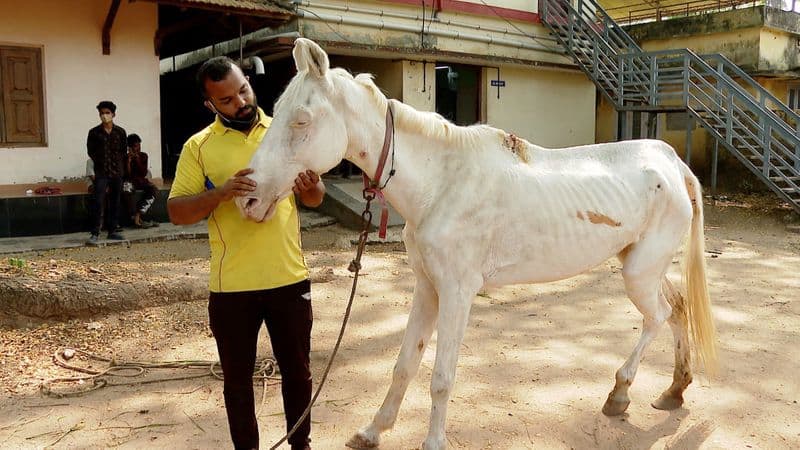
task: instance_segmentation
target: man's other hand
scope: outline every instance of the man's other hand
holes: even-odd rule
[[[325,187],[319,176],[315,172],[308,170],[302,173],[299,173],[296,179],[293,188],[294,193],[299,197],[301,203],[308,207],[317,207],[322,203],[325,193]]]
[[[320,179],[318,175],[314,171],[308,170],[305,172],[299,173],[295,180],[295,184],[293,190],[296,194],[300,194],[309,190],[316,187]]]

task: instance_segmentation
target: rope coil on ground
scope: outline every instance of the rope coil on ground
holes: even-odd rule
[[[92,354],[82,350],[62,349],[54,352],[53,359],[57,365],[72,370],[88,374],[87,376],[54,378],[40,384],[40,391],[45,395],[58,398],[79,396],[109,385],[140,384],[205,377],[210,375],[218,379],[223,379],[222,375],[215,370],[219,365],[219,361],[193,361],[145,362],[135,361],[118,363],[111,359]],[[322,375],[321,380],[309,403],[301,416],[287,434],[272,446],[271,450],[275,449],[290,438],[310,412],[325,383],[343,338],[350,315],[357,287],[361,265],[361,260],[366,244],[372,221],[371,202],[376,196],[365,188],[363,195],[366,202],[365,209],[362,214],[363,229],[360,234],[355,258],[351,262],[348,269],[353,273],[353,283],[338,336],[335,344]],[[206,373],[187,376],[143,381],[136,383],[109,383],[107,377],[134,377],[143,375],[147,369],[177,369],[208,369]],[[266,388],[267,380],[279,380],[280,376],[275,376],[277,364],[273,358],[266,358],[255,361],[254,379],[261,381]],[[78,353],[87,358],[107,362],[109,367],[101,371],[75,366],[66,361]],[[68,392],[55,392],[50,385],[62,383],[83,383],[90,379],[94,385],[86,389]],[[70,357],[64,357],[67,351],[71,352]],[[127,370],[132,370],[131,375],[123,372]]]
[[[43,382],[40,386],[41,393],[54,398],[76,397],[107,386],[143,384],[208,377],[212,377],[222,381],[223,377],[219,361],[205,360],[184,360],[151,362],[145,361],[119,361],[78,349],[63,348],[56,351],[52,357],[55,364],[66,369],[85,374],[84,376],[62,377],[52,378]],[[269,380],[277,381],[281,379],[277,372],[277,365],[274,359],[268,357],[257,360],[253,376],[254,381],[265,383]],[[190,375],[125,382],[112,382],[112,378],[132,378],[141,377],[155,369],[166,369],[193,370],[199,372]],[[85,360],[104,362],[109,365],[105,368],[99,370],[76,365],[68,361],[80,355]],[[60,385],[76,383],[82,385],[91,382],[91,386],[70,390],[54,390],[55,385]]]

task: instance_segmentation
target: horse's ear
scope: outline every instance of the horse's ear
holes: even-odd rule
[[[326,75],[330,65],[328,56],[320,46],[311,40],[304,38],[298,38],[295,42],[293,51],[293,55],[298,72],[306,71],[319,77],[323,77]]]

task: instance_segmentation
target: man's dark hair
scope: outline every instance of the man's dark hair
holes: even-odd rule
[[[102,109],[109,109],[111,112],[115,114],[117,108],[116,106],[112,101],[104,100],[99,103],[96,107],[99,112]]]
[[[209,80],[216,82],[223,80],[231,71],[236,64],[232,59],[226,56],[218,56],[210,59],[203,63],[199,69],[196,76],[196,81],[199,89],[204,99],[207,99],[205,85],[206,81]]]
[[[127,135],[127,146],[131,146],[135,144],[143,142],[142,141],[138,134],[133,134]]]

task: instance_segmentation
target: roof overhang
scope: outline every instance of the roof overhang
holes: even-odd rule
[[[158,30],[154,39],[155,52],[162,58],[189,52],[220,42],[236,38],[261,29],[279,27],[294,19],[296,15],[294,11],[276,1],[266,0],[128,0],[155,3],[159,5]]]
[[[750,0],[634,0],[598,0],[598,2],[611,18],[623,25],[646,21],[661,20],[665,18],[686,16],[709,12],[737,9],[737,7],[751,5],[755,2]]]
[[[294,14],[287,6],[283,6],[276,1],[264,0],[129,0],[130,2],[141,1],[156,3],[186,9],[194,9],[229,14],[243,15],[254,17],[263,17],[272,18],[278,20],[285,20],[291,18]]]

